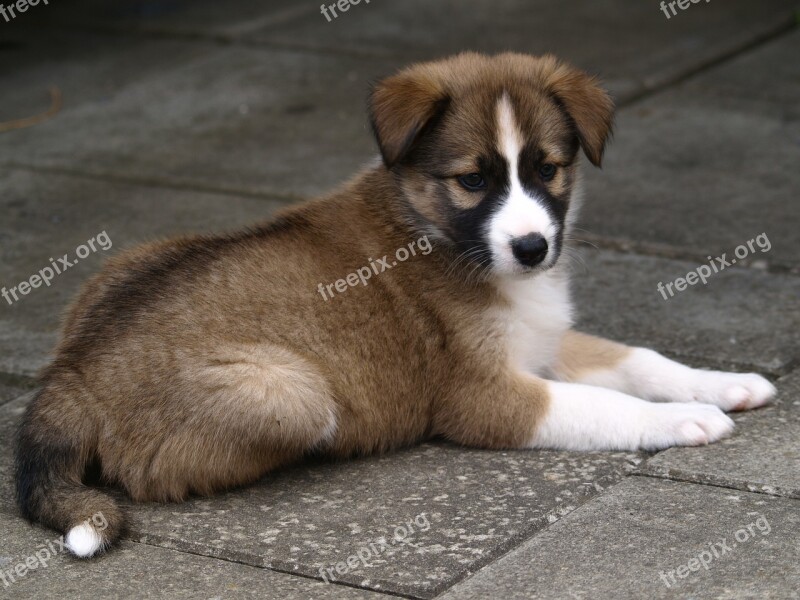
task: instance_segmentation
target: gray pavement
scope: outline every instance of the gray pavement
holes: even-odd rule
[[[616,142],[611,146],[603,172],[590,172],[587,182],[592,201],[587,202],[583,227],[595,235],[660,247],[701,264],[709,253],[718,257],[723,250],[732,258],[735,247],[765,232],[772,246],[768,253],[757,252],[755,259],[763,269],[800,271],[800,230],[786,212],[796,200],[796,190],[800,188],[800,81],[797,64],[783,58],[800,55],[800,32],[794,31],[647,99],[637,102],[618,116]],[[609,210],[617,217],[608,219]]]
[[[800,444],[798,440],[800,380],[800,76],[797,0],[732,1],[695,4],[667,21],[656,1],[584,0],[556,3],[539,0],[374,0],[358,4],[328,23],[315,3],[242,0],[75,1],[36,6],[0,28],[0,285],[12,286],[104,230],[112,242],[10,307],[0,298],[0,570],[7,574],[29,559],[35,565],[8,585],[0,579],[0,598],[374,598],[398,595],[413,598],[797,598],[800,587]],[[603,77],[621,106],[605,169],[588,173],[580,237],[587,242],[575,263],[577,304],[582,329],[665,352],[698,367],[759,371],[776,381],[781,395],[775,406],[736,416],[737,434],[712,447],[670,450],[653,456],[619,453],[477,452],[440,443],[346,463],[308,463],[272,475],[248,489],[180,505],[131,505],[131,527],[121,547],[99,561],[81,562],[59,553],[46,566],[30,558],[58,536],[22,522],[13,501],[10,440],[56,337],[59,316],[83,281],[110,255],[141,241],[182,232],[228,230],[266,218],[280,207],[331,188],[376,155],[363,107],[369,82],[411,61],[464,50],[554,52]],[[764,233],[770,243],[700,284],[665,300],[657,289]],[[53,119],[24,129],[2,132],[2,122],[44,111],[52,84],[63,90],[63,107]],[[369,558],[337,574],[334,565],[371,548]],[[703,552],[737,540],[750,525],[747,538],[709,560]],[[390,543],[397,525],[415,528],[402,543]],[[323,584],[319,570],[334,568],[336,582]]]
[[[799,598],[800,583],[798,534],[800,515],[795,501],[759,494],[633,476],[561,521],[443,596],[447,600],[496,597],[508,599],[567,599],[614,598],[635,600],[645,598]]]
[[[77,561],[60,552],[57,537],[53,533],[17,520],[6,521],[3,527],[3,548],[0,552],[0,569],[7,571],[14,569],[14,575],[6,575],[6,581],[0,580],[0,593],[19,600],[61,597],[83,600],[94,600],[98,598],[179,599],[245,598],[253,600],[267,598],[304,598],[324,600],[364,599],[368,600],[386,597],[375,593],[315,581],[269,570],[206,557],[147,544],[124,542],[112,553],[93,561]],[[16,567],[28,565],[17,574]]]

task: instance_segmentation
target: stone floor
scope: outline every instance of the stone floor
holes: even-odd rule
[[[114,246],[89,257],[12,305],[0,303],[0,598],[434,598],[800,598],[800,161],[800,3],[796,0],[700,2],[668,20],[656,1],[574,0],[378,0],[358,4],[328,23],[315,2],[264,0],[66,0],[36,5],[0,27],[0,285],[11,287],[104,230]],[[696,366],[759,371],[778,383],[779,399],[772,407],[738,416],[735,436],[711,447],[671,450],[658,454],[474,451],[439,443],[343,464],[307,463],[246,489],[177,506],[130,506],[132,526],[120,548],[93,562],[79,562],[60,552],[45,561],[30,558],[56,544],[57,534],[24,523],[14,505],[10,477],[13,430],[55,341],[59,315],[79,286],[109,255],[143,240],[179,232],[227,230],[267,217],[276,209],[334,186],[375,154],[363,107],[368,83],[411,61],[464,50],[554,52],[602,76],[620,104],[615,137],[604,170],[590,173],[580,235],[588,242],[577,269],[576,295],[583,329],[662,351]],[[656,288],[761,235],[769,241],[741,262],[665,302]],[[53,84],[64,94],[56,117],[31,127],[3,132],[3,123],[45,111]],[[327,584],[319,572],[360,553],[372,554]],[[401,525],[414,529],[402,543],[380,545]],[[37,567],[20,576],[13,570],[27,560]]]

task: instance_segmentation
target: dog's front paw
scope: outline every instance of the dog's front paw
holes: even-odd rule
[[[760,375],[731,373],[716,371],[708,371],[696,370],[695,374],[697,379],[693,392],[693,400],[717,406],[726,411],[739,411],[753,409],[767,404],[776,395],[776,389],[774,385]]]
[[[674,403],[670,404],[649,404],[649,412],[646,426],[642,434],[641,448],[648,450],[660,450],[675,446],[698,446],[715,442],[731,434],[735,426],[733,421],[719,408],[708,404],[686,403]]]

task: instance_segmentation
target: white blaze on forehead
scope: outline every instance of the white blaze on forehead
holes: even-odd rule
[[[508,160],[512,175],[516,178],[518,177],[518,158],[522,148],[522,141],[523,137],[517,126],[513,108],[507,95],[504,95],[498,103],[497,108],[498,144],[498,151]]]
[[[490,220],[488,228],[489,243],[496,264],[500,269],[518,270],[510,245],[513,239],[532,233],[537,233],[544,236],[549,246],[553,246],[556,227],[552,219],[539,198],[526,194],[519,177],[519,159],[523,146],[524,137],[518,127],[510,99],[505,94],[498,103],[497,110],[498,151],[505,158],[508,165],[509,186],[507,198],[501,200],[501,207]]]

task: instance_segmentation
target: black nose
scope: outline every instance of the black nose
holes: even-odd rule
[[[511,246],[513,254],[518,261],[522,264],[529,267],[534,267],[543,261],[547,254],[548,250],[548,243],[542,235],[536,233],[532,233],[512,240]]]

